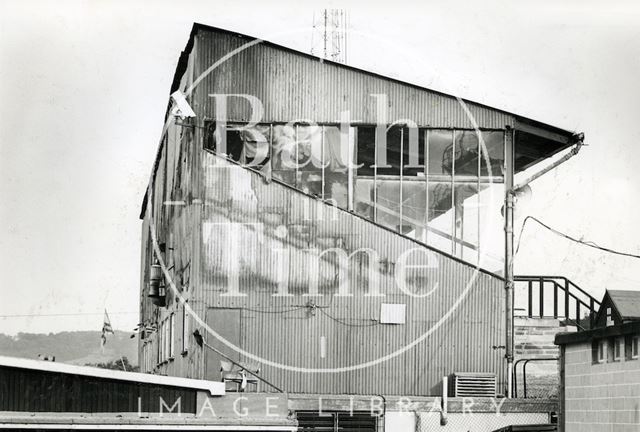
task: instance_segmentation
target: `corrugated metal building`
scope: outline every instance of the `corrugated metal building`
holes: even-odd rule
[[[252,395],[241,399],[238,394],[225,395],[224,383],[119,371],[34,360],[0,356],[0,430],[64,431],[69,430],[104,431],[139,430],[196,431],[258,431],[291,432],[297,430],[297,422],[289,415],[287,396],[274,399],[267,409],[264,403],[264,395]]]
[[[179,62],[172,90],[184,94],[196,117],[179,120],[170,107],[142,212],[142,243],[140,363],[145,372],[219,381],[223,357],[259,366],[261,376],[291,393],[369,394],[431,396],[442,394],[442,378],[458,372],[495,373],[498,393],[504,393],[504,282],[499,274],[504,258],[490,248],[503,242],[500,209],[504,196],[504,155],[507,145],[515,149],[515,169],[519,172],[573,145],[575,134],[493,108],[308,55],[242,35],[196,24]],[[221,355],[196,344],[192,333],[196,328]],[[248,127],[257,106],[248,102],[259,99],[263,114]],[[340,129],[341,112],[348,110],[353,121]],[[386,166],[379,158],[386,139]],[[161,280],[153,273],[165,266]],[[386,108],[386,119],[380,119],[380,107]],[[285,163],[288,158],[298,162],[293,168]]]

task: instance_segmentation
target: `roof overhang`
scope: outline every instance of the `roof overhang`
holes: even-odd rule
[[[568,333],[560,333],[556,335],[554,343],[557,345],[564,345],[587,342],[596,339],[624,336],[640,333],[640,321],[634,321],[617,325],[583,331]]]
[[[515,136],[515,166],[516,172],[521,172],[549,158],[562,151],[571,147],[579,141],[581,137],[574,132],[565,130],[522,117],[516,117],[516,121],[514,126]]]

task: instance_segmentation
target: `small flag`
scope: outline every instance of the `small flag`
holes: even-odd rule
[[[104,320],[103,323],[101,338],[101,348],[102,346],[103,348],[106,343],[106,334],[109,333],[114,334],[113,328],[112,328],[108,314],[105,308]]]

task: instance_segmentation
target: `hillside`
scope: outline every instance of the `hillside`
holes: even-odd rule
[[[88,364],[106,363],[120,358],[120,356],[127,357],[131,364],[137,365],[137,339],[130,339],[130,333],[119,331],[107,335],[107,343],[102,351],[100,345],[101,331],[76,331],[45,334],[19,333],[15,336],[10,336],[0,333],[0,355],[35,359],[39,354],[56,356],[56,361],[81,365]]]

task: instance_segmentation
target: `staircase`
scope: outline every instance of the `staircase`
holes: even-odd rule
[[[591,328],[600,303],[588,293],[567,278],[558,276],[515,276],[514,311],[514,347],[515,351],[514,376],[514,389],[516,397],[535,398],[558,398],[558,368],[557,359],[560,352],[554,342],[555,335],[560,332],[585,330]]]
[[[515,316],[534,318],[551,318],[561,320],[566,325],[574,325],[582,331],[593,327],[593,321],[600,305],[598,301],[577,285],[565,277],[559,276],[515,276],[514,309]]]

